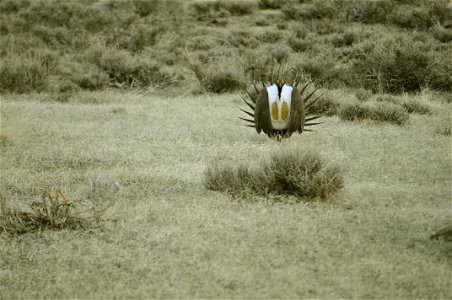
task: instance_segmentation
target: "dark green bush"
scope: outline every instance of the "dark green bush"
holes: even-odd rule
[[[241,164],[237,165],[225,164],[215,164],[208,166],[205,173],[204,182],[207,188],[212,190],[225,192],[236,197],[249,198],[250,195],[265,196],[291,195],[295,196],[301,200],[320,199],[328,199],[333,197],[343,186],[343,177],[338,166],[326,163],[316,151],[308,151],[285,149],[279,149],[271,154],[270,161],[261,161],[253,167]]]

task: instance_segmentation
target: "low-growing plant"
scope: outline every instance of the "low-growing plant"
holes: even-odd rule
[[[426,114],[430,114],[431,112],[431,108],[427,105],[416,99],[406,99],[401,103],[403,108],[409,113]]]
[[[409,119],[409,115],[407,111],[399,105],[388,103],[378,102],[372,103],[366,102],[364,103],[354,103],[346,104],[342,105],[338,111],[339,118],[345,121],[362,121],[367,119],[372,120],[378,122],[386,122],[398,125],[402,125]]]
[[[45,190],[30,204],[29,209],[22,209],[18,208],[17,203],[13,203],[5,192],[0,193],[0,229],[10,232],[17,233],[22,233],[52,229],[61,229],[66,228],[73,229],[82,228],[88,225],[94,221],[98,221],[110,207],[114,205],[117,200],[117,193],[119,190],[119,185],[109,179],[98,178],[91,181],[88,189],[80,200],[73,200],[66,196],[60,188],[54,188],[50,190]]]
[[[278,149],[271,154],[269,161],[262,160],[252,167],[244,164],[235,165],[230,163],[222,164],[212,164],[207,167],[205,172],[204,181],[206,187],[211,190],[224,192],[239,198],[249,198],[249,196],[254,196],[269,197],[289,195],[295,196],[300,200],[323,199],[329,199],[336,195],[343,186],[343,177],[340,169],[337,165],[325,162],[316,151],[307,151],[288,149]]]

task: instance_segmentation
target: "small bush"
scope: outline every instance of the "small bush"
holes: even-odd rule
[[[409,113],[426,114],[430,114],[431,112],[431,108],[427,105],[423,103],[418,100],[414,99],[407,99],[402,102],[402,107]]]
[[[201,86],[206,92],[219,93],[230,92],[244,89],[243,73],[235,66],[231,65],[218,63],[206,66],[203,66],[199,64],[192,64],[191,67],[195,74]]]
[[[401,106],[393,104],[387,103],[376,103],[375,109],[373,111],[371,115],[371,119],[380,122],[386,122],[398,125],[403,125],[409,119],[409,115]]]
[[[12,53],[0,60],[0,92],[13,92],[22,93],[32,91],[41,91],[45,89],[47,82],[47,77],[52,74],[58,61],[52,52],[43,50],[25,54],[16,54]]]
[[[287,149],[282,150],[280,149],[272,153],[269,161],[260,161],[257,166],[252,167],[244,165],[235,166],[230,164],[215,164],[208,166],[205,173],[204,182],[206,187],[211,190],[225,192],[235,197],[247,198],[251,195],[264,196],[292,195],[301,200],[304,199],[308,200],[317,198],[322,199],[331,199],[343,186],[343,178],[339,167],[333,164],[326,163],[320,156],[317,151],[307,151]]]
[[[340,107],[338,114],[339,118],[345,121],[360,121],[368,119],[379,122],[386,122],[399,125],[403,125],[409,118],[408,112],[406,111],[399,105],[388,103],[384,103],[378,102],[376,103],[360,103],[346,104]]]

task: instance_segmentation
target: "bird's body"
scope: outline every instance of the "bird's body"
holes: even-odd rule
[[[254,116],[254,122],[255,128],[258,133],[262,131],[269,136],[278,138],[278,139],[291,136],[293,132],[298,131],[301,133],[304,120],[304,104],[297,88],[285,84],[281,85],[274,84],[267,87],[262,88],[255,103]]]
[[[307,105],[304,104],[314,94],[315,90],[305,97],[302,96],[308,84],[305,85],[300,91],[295,83],[291,85],[283,83],[284,81],[277,80],[276,83],[271,83],[267,86],[263,82],[260,90],[254,85],[257,95],[253,97],[251,93],[248,93],[251,103],[244,98],[245,103],[253,110],[253,113],[240,109],[254,119],[241,119],[254,124],[247,126],[256,128],[257,133],[263,132],[271,138],[277,139],[279,141],[283,138],[289,138],[295,131],[301,134],[304,130],[311,131],[304,127],[314,125],[321,123],[310,122],[322,116],[311,116],[306,119],[306,108],[313,104],[318,98]]]

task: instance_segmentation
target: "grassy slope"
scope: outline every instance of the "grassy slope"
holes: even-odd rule
[[[450,123],[450,105],[422,95],[418,96],[434,108],[431,116],[412,115],[406,126],[343,122],[336,117],[327,118],[316,132],[293,137],[279,145],[241,125],[235,105],[240,97],[233,95],[166,98],[157,96],[140,96],[115,92],[78,93],[72,102],[63,104],[47,101],[46,95],[1,96],[2,133],[7,139],[1,146],[1,179],[22,204],[29,203],[42,188],[58,185],[69,195],[74,197],[92,175],[113,176],[122,186],[119,202],[98,228],[76,231],[65,230],[19,235],[0,234],[0,298],[64,298],[225,297],[442,298],[451,297],[451,243],[428,240],[429,235],[450,221],[450,137],[434,132]],[[340,164],[345,172],[345,189],[334,201],[306,203],[237,202],[220,193],[208,191],[202,185],[203,169],[211,159],[245,160],[264,155],[271,149],[280,147],[317,148],[325,157]]]

